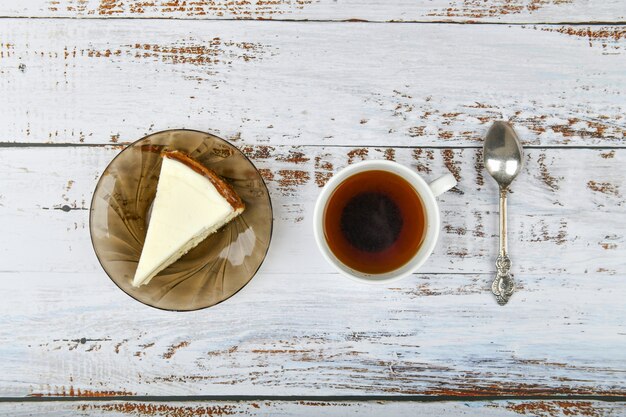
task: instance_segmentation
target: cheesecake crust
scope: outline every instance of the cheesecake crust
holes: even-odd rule
[[[182,163],[196,172],[206,177],[213,185],[216,189],[227,201],[231,205],[235,211],[242,211],[245,207],[245,205],[241,199],[230,185],[223,180],[212,170],[206,167],[188,155],[180,151],[174,150],[172,151],[163,151],[162,156]]]

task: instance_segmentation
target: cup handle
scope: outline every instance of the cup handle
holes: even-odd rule
[[[429,186],[434,196],[436,197],[442,194],[457,185],[457,182],[455,178],[451,173],[448,173],[435,180],[430,183]]]

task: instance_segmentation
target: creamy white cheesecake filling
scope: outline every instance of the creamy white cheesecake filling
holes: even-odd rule
[[[164,156],[155,198],[144,245],[132,284],[136,287],[149,283],[154,276],[181,257],[207,237],[241,213],[243,209],[235,210],[219,192],[208,178],[198,173],[183,163]]]

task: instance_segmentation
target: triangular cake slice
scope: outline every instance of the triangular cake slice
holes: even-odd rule
[[[167,151],[162,153],[163,160],[145,241],[132,284],[135,288],[148,283],[154,276],[181,257],[198,244],[244,211],[245,205],[234,190],[215,173],[187,155],[178,151]]]

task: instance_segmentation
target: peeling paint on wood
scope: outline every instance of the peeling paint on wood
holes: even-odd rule
[[[208,417],[219,416],[225,416],[239,414],[234,411],[236,406],[232,405],[218,406],[197,406],[193,407],[161,404],[154,404],[136,403],[124,402],[126,403],[102,404],[87,404],[78,406],[77,409],[84,412],[89,411],[91,412],[96,411],[108,413],[118,413],[122,415],[155,416],[181,417],[196,416],[204,416]]]
[[[555,191],[559,189],[558,183],[559,179],[551,175],[547,166],[546,161],[546,153],[540,155],[537,161],[539,168],[539,173],[540,177],[546,186],[551,190]]]
[[[188,346],[190,342],[186,341],[183,341],[169,347],[167,351],[163,354],[163,358],[166,359],[171,359],[176,353],[179,349],[184,348]]]
[[[369,153],[369,150],[365,148],[356,148],[358,149],[353,149],[347,152],[348,160],[348,164],[351,164],[357,161],[360,161],[365,160]]]
[[[308,262],[317,249],[311,239],[299,237],[289,244],[279,236],[310,236],[310,218],[319,189],[340,169],[364,159],[386,159],[392,154],[396,162],[413,168],[428,181],[450,171],[459,180],[455,190],[440,196],[443,230],[440,243],[424,272],[487,272],[493,267],[492,256],[497,236],[497,188],[495,182],[484,174],[481,149],[447,149],[254,145],[242,143],[241,147],[253,160],[267,184],[273,201],[276,226],[287,235],[278,233],[274,243],[283,241],[290,255],[279,268],[284,272]],[[625,272],[623,263],[602,246],[609,234],[621,233],[623,227],[624,183],[622,149],[612,149],[612,158],[603,158],[607,151],[600,149],[544,149],[527,149],[524,169],[512,188],[510,230],[511,252],[532,254],[533,262],[520,262],[515,267],[527,272],[583,273],[600,269],[608,273]],[[37,268],[41,271],[99,269],[93,258],[88,233],[88,215],[89,201],[97,179],[106,165],[119,152],[115,147],[71,148],[6,148],[0,151],[0,173],[9,187],[2,191],[5,216],[0,217],[0,225],[12,236],[18,236],[11,245],[6,246],[4,268],[15,270]],[[50,232],[37,240],[42,248],[36,265],[28,255],[30,243],[17,232],[29,227],[46,227]],[[598,209],[613,219],[612,232],[596,226]],[[30,196],[21,193],[33,181],[44,188]],[[329,272],[325,262],[316,262],[311,272]],[[29,174],[21,170],[22,158],[30,159]],[[68,255],[76,260],[68,266],[64,260]],[[571,256],[578,262],[561,262]],[[68,167],[67,157],[76,162]]]
[[[0,13],[5,16],[68,17],[83,18],[154,18],[217,19],[250,19],[329,20],[349,22],[380,21],[422,21],[483,22],[560,23],[564,21],[575,22],[598,22],[621,21],[626,13],[620,0],[488,0],[420,0],[414,1],[352,0],[346,3],[330,0],[259,0],[255,1],[201,0],[188,1],[180,0],[135,0],[128,2],[117,0],[23,0],[0,5]]]
[[[279,390],[285,395],[328,394],[404,394],[465,396],[485,395],[624,395],[623,374],[624,355],[620,342],[625,314],[621,281],[603,274],[518,274],[518,291],[511,301],[517,316],[525,318],[514,322],[491,298],[489,287],[493,274],[417,274],[388,288],[357,285],[337,274],[271,273],[276,257],[240,294],[218,307],[189,316],[149,310],[120,293],[100,271],[92,273],[54,273],[41,280],[39,273],[0,274],[4,286],[15,298],[0,306],[0,312],[11,323],[26,315],[34,320],[11,331],[12,345],[0,345],[0,353],[11,359],[3,365],[6,377],[21,382],[0,385],[1,395],[68,395],[92,391],[120,395],[147,395],[239,394],[243,392],[268,396]],[[83,327],[115,336],[101,342],[99,351],[74,350],[49,352],[37,346],[40,339],[66,336],[72,330],[60,323],[71,316],[80,321]],[[183,327],[194,341],[169,360],[159,353],[180,343],[176,338]],[[61,298],[70,306],[57,314],[59,324],[52,326],[42,319],[50,313],[41,307],[57,305]],[[80,311],[88,306],[91,311],[107,311],[107,321],[103,323],[98,315]],[[533,345],[520,344],[529,327],[533,329]],[[607,323],[605,309],[609,305],[616,320]],[[143,346],[154,343],[144,355],[135,355]],[[128,339],[123,348],[114,353],[119,341]],[[4,338],[6,326],[0,326],[0,338]],[[62,283],[63,295],[54,291]],[[30,373],[21,371],[27,363]],[[29,296],[33,303],[23,303]]]
[[[622,39],[626,38],[626,29],[620,26],[609,26],[599,27],[595,26],[581,27],[564,26],[557,29],[544,27],[540,30],[554,32],[583,39],[588,42],[589,47],[601,47],[605,54],[614,54],[623,51],[623,44]]]
[[[508,405],[507,409],[523,415],[532,415],[540,417],[544,416],[569,415],[598,417],[603,414],[595,407],[593,402],[589,401],[538,401],[534,402],[524,402]]]
[[[602,193],[607,194],[613,195],[617,197],[621,197],[621,193],[619,191],[619,186],[612,184],[608,182],[598,182],[593,180],[589,180],[587,184],[588,188],[594,191]]]
[[[582,3],[578,0],[435,0],[411,5],[375,2],[281,1],[236,2],[208,1],[27,0],[0,5],[1,16],[162,17],[200,19],[342,19],[351,23],[225,22],[129,21],[4,19],[0,34],[0,95],[13,98],[0,104],[5,142],[111,144],[103,147],[0,148],[0,228],[9,239],[0,244],[4,297],[0,303],[0,356],[3,360],[0,396],[78,397],[70,403],[0,404],[0,414],[64,415],[79,412],[106,415],[318,415],[319,406],[332,415],[395,415],[424,410],[420,415],[479,415],[602,416],[622,411],[612,404],[589,401],[522,401],[426,404],[357,403],[324,401],[211,403],[83,402],[80,398],[142,395],[237,394],[400,394],[468,396],[481,395],[624,395],[624,275],[624,139],[626,135],[623,100],[625,31],[618,25],[531,25],[535,22],[623,21],[626,14],[622,2]],[[105,164],[129,142],[158,129],[181,126],[181,122],[231,139],[255,162],[268,185],[274,205],[275,235],[267,261],[253,282],[227,303],[185,317],[149,310],[127,298],[104,276],[90,248],[87,220],[90,195]],[[339,169],[365,159],[394,160],[417,169],[428,181],[449,170],[460,182],[453,192],[441,195],[442,234],[432,257],[418,273],[390,288],[361,287],[341,278],[319,257],[311,236],[310,217],[318,191]],[[489,291],[497,236],[496,186],[483,175],[481,140],[491,121],[511,120],[528,146],[526,165],[511,194],[510,243],[518,289],[507,311],[494,304]],[[371,26],[361,20],[421,20],[524,22],[525,26],[381,25],[371,42]],[[619,149],[550,149],[554,146],[611,146]],[[484,56],[498,56],[502,59],[485,68]],[[36,102],[21,91],[38,90]],[[598,212],[611,219],[610,225],[598,221]]]
[[[476,167],[477,149],[424,149],[394,148],[395,160],[409,166],[417,162],[426,166],[428,180],[446,171],[445,157],[453,158],[463,195],[452,193],[441,196],[442,239],[420,274],[394,285],[392,289],[359,286],[335,274],[317,254],[308,220],[319,188],[315,172],[332,174],[350,163],[354,148],[244,145],[258,166],[278,178],[268,182],[275,209],[275,237],[262,272],[233,299],[194,318],[149,310],[123,295],[105,276],[91,253],[87,228],[66,231],[67,226],[85,219],[87,212],[39,210],[65,193],[70,202],[88,199],[98,174],[118,151],[112,147],[82,148],[6,148],[0,151],[0,174],[7,185],[2,194],[12,205],[1,208],[0,225],[13,239],[1,249],[6,255],[3,267],[12,270],[40,270],[32,273],[0,274],[5,290],[13,296],[0,304],[3,325],[0,330],[0,354],[13,359],[2,366],[20,384],[0,384],[2,395],[51,394],[91,391],[169,394],[250,392],[270,393],[279,387],[281,391],[302,394],[314,390],[332,393],[427,393],[438,395],[613,394],[623,394],[624,351],[620,349],[624,323],[623,286],[618,278],[623,272],[624,226],[622,197],[590,189],[608,183],[623,187],[623,151],[615,148],[612,158],[602,158],[603,149],[529,149],[523,174],[516,181],[510,201],[510,251],[519,260],[513,264],[519,290],[511,302],[521,320],[513,320],[492,299],[489,291],[497,238],[496,185],[488,178],[478,185]],[[39,254],[36,259],[26,255],[33,242],[10,230],[45,227],[49,232],[38,237]],[[542,164],[559,182],[556,190],[534,175]],[[388,148],[355,148],[367,159],[384,159]],[[597,224],[597,206],[613,219],[609,229]],[[185,328],[194,339],[183,347],[177,331],[167,330]],[[38,192],[27,194],[18,191],[38,183]],[[522,342],[528,331],[535,335],[532,346]],[[309,158],[306,163],[291,157],[299,151]],[[610,306],[614,321],[606,321],[606,306]],[[574,159],[588,169],[583,171],[569,163]],[[57,325],[45,319],[55,310]],[[28,158],[29,173],[19,169]],[[353,305],[365,310],[355,318]],[[65,326],[66,322],[79,323],[81,329]],[[292,172],[307,173],[308,177],[290,176]],[[107,312],[107,321],[93,311]],[[168,359],[163,355],[171,350],[177,352]],[[32,372],[24,376],[26,361]],[[68,256],[75,260],[70,264],[62,260]],[[59,312],[59,303],[69,306]]]
[[[64,386],[57,386],[50,391],[43,393],[37,392],[33,392],[28,396],[35,397],[103,397],[126,396],[131,396],[137,394],[127,391],[97,390],[74,388],[72,385],[67,388]]]
[[[479,19],[487,17],[491,18],[496,17],[519,14],[527,14],[531,15],[548,5],[553,6],[565,5],[573,3],[573,0],[493,0],[489,1],[477,0],[452,0],[446,8],[429,13],[429,16],[452,18],[458,18]]]
[[[138,26],[131,21],[39,20],[6,20],[0,30],[0,64],[5,82],[0,85],[0,95],[13,97],[11,101],[0,101],[0,113],[7,118],[0,141],[35,143],[128,143],[161,129],[185,127],[210,130],[220,136],[251,144],[390,146],[479,146],[492,120],[504,119],[513,123],[526,146],[622,146],[626,136],[626,106],[622,97],[624,89],[624,54],[606,54],[576,37],[542,30],[553,26],[530,27],[494,25],[385,25],[377,30],[377,43],[366,42],[372,31],[367,24],[346,25],[317,23],[214,22],[210,25],[188,20],[182,27],[177,21],[148,19]],[[38,101],[16,91],[37,86]],[[497,54],[500,63],[485,67],[483,57]],[[617,35],[610,40],[623,49],[626,38]],[[404,60],[389,60],[389,54],[402,54]],[[529,60],[510,66],[519,56],[527,56]],[[554,56],[560,56],[559,65],[554,66]],[[408,56],[405,51],[423,51]],[[579,31],[579,26],[562,26]],[[616,31],[618,26],[601,26]]]
[[[624,403],[580,400],[566,401],[530,401],[524,400],[460,402],[376,401],[321,401],[230,401],[186,401],[170,402],[110,401],[65,403],[61,402],[49,403],[6,403],[0,404],[0,412],[15,415],[22,415],[54,417],[86,413],[90,415],[113,416],[157,416],[166,417],[203,416],[207,417],[235,415],[258,416],[313,417],[322,414],[332,417],[362,417],[416,415],[427,417],[458,417],[470,415],[478,415],[486,417],[518,417],[523,414],[539,417],[555,417],[578,416],[592,417],[617,416],[623,415]]]
[[[255,1],[197,0],[191,2],[176,0],[135,1],[127,4],[118,0],[101,0],[96,11],[83,9],[80,14],[104,16],[116,16],[141,17],[145,15],[157,15],[163,17],[201,17],[205,16],[220,17],[229,17],[239,19],[261,19],[276,18],[283,14],[300,10],[313,3],[313,0],[259,0]],[[59,11],[58,0],[53,0],[54,6],[52,11]],[[70,9],[68,5],[68,12],[74,12]]]
[[[318,187],[323,187],[332,177],[334,171],[334,167],[333,163],[328,160],[332,158],[331,154],[325,154],[323,155],[319,155],[315,157],[315,181]]]

